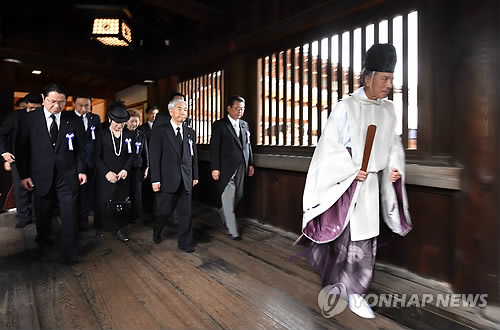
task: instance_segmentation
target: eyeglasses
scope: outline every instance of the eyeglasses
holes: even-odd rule
[[[82,108],[90,108],[90,104],[82,104],[84,105],[80,104],[75,104],[75,107]]]
[[[48,99],[46,97],[45,102],[46,100],[48,104],[53,105],[57,103],[60,106],[64,106],[66,104],[66,100],[62,101],[63,100],[59,101]]]

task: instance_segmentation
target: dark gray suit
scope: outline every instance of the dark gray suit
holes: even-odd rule
[[[218,189],[221,200],[222,207],[219,214],[233,237],[239,236],[234,212],[234,208],[241,199],[243,194],[244,179],[248,172],[248,167],[253,165],[253,157],[250,139],[249,127],[247,122],[240,119],[239,124],[240,133],[238,138],[238,136],[227,116],[214,122],[212,126],[212,135],[210,143],[210,162],[211,170],[220,170],[220,177],[218,183]]]

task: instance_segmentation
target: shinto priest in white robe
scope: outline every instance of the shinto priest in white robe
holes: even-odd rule
[[[379,235],[379,213],[392,231],[404,237],[412,228],[409,212],[407,196],[404,183],[405,177],[405,156],[400,137],[395,133],[396,117],[393,102],[387,99],[371,100],[367,98],[363,87],[337,104],[332,112],[312,158],[308,172],[303,197],[303,212],[302,235],[295,243],[305,241],[305,237],[316,243],[326,243],[335,240],[349,224],[351,242],[369,239]],[[362,163],[367,127],[372,124],[377,126],[375,137],[367,170],[368,176],[364,182],[355,181]],[[400,179],[393,184],[390,180],[390,175],[393,169],[397,169],[401,175]],[[326,219],[322,219],[322,214],[332,213]],[[352,156],[348,151],[347,147],[351,148]],[[383,211],[379,212],[379,204]]]

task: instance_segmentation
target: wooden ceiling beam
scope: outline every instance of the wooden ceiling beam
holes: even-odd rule
[[[119,80],[132,81],[138,83],[142,83],[144,79],[149,79],[153,74],[149,72],[141,72],[130,68],[90,62],[78,59],[64,57],[45,53],[22,50],[17,49],[0,47],[0,57],[7,58],[15,58],[21,60],[23,65],[29,65],[41,68],[42,71],[53,71],[64,72],[83,76],[87,75],[98,79]]]
[[[197,2],[192,0],[174,1],[152,0],[141,0],[144,2],[157,8],[160,8],[168,11],[173,14],[191,19],[197,21],[204,23],[211,24],[223,24],[227,17],[222,13],[218,11],[211,8],[205,6]]]
[[[14,85],[15,91],[21,91],[32,92],[41,91],[47,83],[46,81],[22,80],[24,81],[16,81]],[[111,99],[115,97],[117,90],[108,88],[98,88],[87,86],[84,91],[94,98],[107,98]],[[74,84],[70,82],[68,84],[63,86],[69,94],[71,97],[73,94],[82,90],[81,85]]]

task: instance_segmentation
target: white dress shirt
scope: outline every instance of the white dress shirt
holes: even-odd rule
[[[183,136],[183,131],[182,122],[180,126],[176,125],[174,121],[171,118],[170,122],[172,127],[174,131],[174,134],[176,137],[177,133],[177,128],[180,128],[181,139]]]
[[[85,131],[89,130],[88,129],[88,119],[87,114],[83,115],[78,112],[79,111],[74,110],[75,114],[79,117],[83,117],[83,120]]]
[[[53,115],[44,107],[44,114],[45,116],[47,129],[49,133],[49,137],[50,135],[50,127],[52,123],[52,118],[49,116]],[[60,122],[61,114],[60,112],[56,114],[54,114],[55,118],[58,129],[60,128]]]
[[[234,120],[231,116],[228,116],[229,119],[236,133],[237,137],[239,137],[240,133],[239,119]]]

